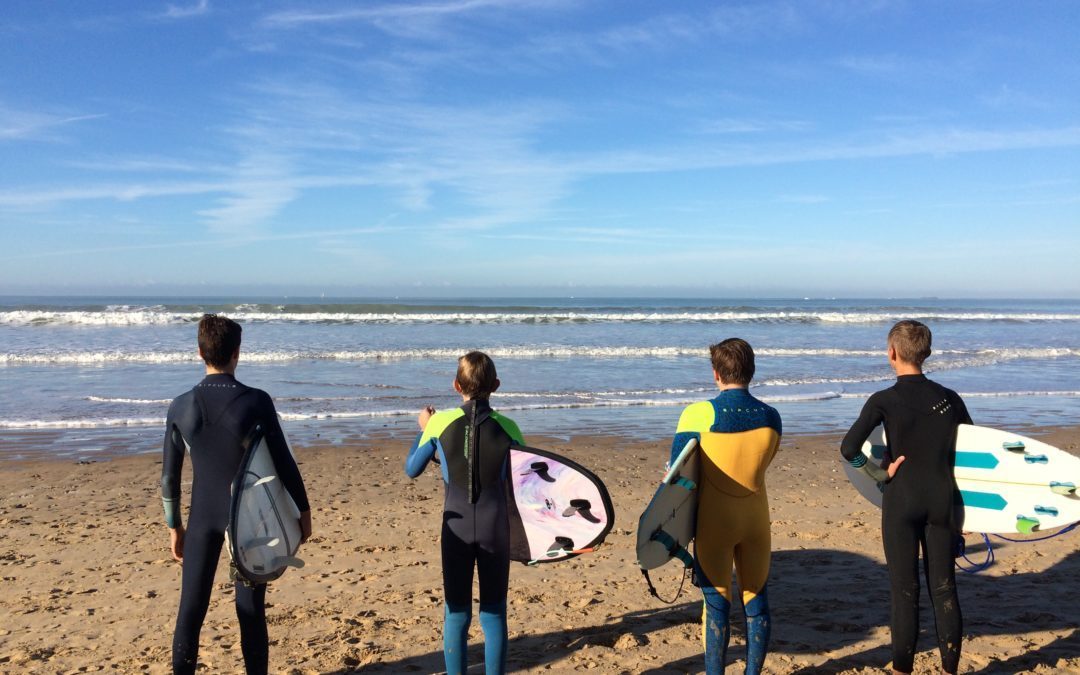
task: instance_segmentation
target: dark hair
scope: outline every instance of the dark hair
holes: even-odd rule
[[[459,358],[456,380],[462,390],[462,394],[471,399],[487,399],[495,389],[497,384],[497,375],[495,366],[491,358],[483,352],[477,351],[471,351]]]
[[[932,334],[929,328],[923,323],[913,320],[900,320],[890,330],[888,336],[888,344],[894,347],[900,360],[915,366],[920,367],[925,360],[931,353]]]
[[[214,368],[221,369],[227,367],[240,346],[242,328],[238,323],[225,317],[213,314],[204,314],[198,325],[198,343],[201,354],[206,364]]]
[[[711,346],[710,353],[713,368],[725,384],[748,385],[754,376],[755,370],[754,350],[745,340],[738,338],[729,338]]]

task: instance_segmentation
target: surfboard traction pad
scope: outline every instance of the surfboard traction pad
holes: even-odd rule
[[[300,541],[299,510],[278,477],[268,451],[263,448],[265,438],[261,425],[256,425],[244,440],[246,451],[239,470],[232,483],[230,517],[226,533],[226,547],[237,579],[250,584],[264,584],[281,577],[288,567],[303,567],[303,561],[295,557]]]
[[[1043,480],[1037,483],[998,481],[976,475],[979,470],[991,471],[1006,461],[1023,460],[1018,466],[1044,466],[1054,470],[1071,470],[1080,480],[1080,462],[1067,453],[1044,443],[999,430],[971,425],[961,425],[961,432],[966,427],[974,433],[993,433],[1000,436],[1000,452],[990,447],[973,450],[957,450],[957,469],[966,470],[955,478],[965,486],[958,488],[966,510],[977,509],[1003,512],[1009,508],[1015,517],[1014,530],[983,528],[989,532],[1004,533],[1012,531],[1031,535],[1044,527],[1055,529],[1080,521],[1080,512],[1074,507],[1079,501],[1076,481]],[[1019,489],[1045,490],[1044,497],[1033,503],[1029,499],[1020,507],[1010,505],[1010,500],[996,492],[983,492],[976,489],[979,482],[998,483],[1005,489],[1012,485]],[[869,461],[881,462],[886,449],[884,431],[878,426],[863,446],[862,451]],[[867,492],[868,478],[844,461],[844,467],[849,478],[861,494],[877,506],[881,505],[880,495],[872,495]],[[1062,521],[1060,517],[1063,510],[1071,511],[1075,519]],[[1056,461],[1058,452],[1064,455],[1061,461]],[[969,521],[963,529],[972,531]],[[1012,501],[1020,501],[1020,497],[1014,497]],[[957,440],[958,449],[963,441]],[[879,483],[876,488],[881,491],[882,487]],[[1032,444],[1037,450],[1029,449]]]
[[[529,565],[561,561],[592,551],[604,541],[614,524],[614,507],[608,492],[602,481],[587,469],[565,457],[545,450],[523,446],[512,446],[510,454],[510,479],[507,483],[510,536],[510,559]]]

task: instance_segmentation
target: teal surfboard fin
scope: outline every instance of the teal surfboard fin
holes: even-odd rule
[[[1059,512],[1057,508],[1052,506],[1042,506],[1038,505],[1034,507],[1035,514],[1048,515],[1054,517],[1058,516]]]
[[[1048,459],[1046,455],[1038,455],[1024,454],[1024,461],[1030,464],[1048,464]]]
[[[1075,483],[1069,482],[1064,482],[1052,481],[1049,486],[1051,490],[1054,494],[1069,496],[1076,496],[1077,487]]]
[[[1017,519],[1016,527],[1018,532],[1025,534],[1030,534],[1038,530],[1039,526],[1039,522],[1036,518],[1020,515]]]
[[[1002,443],[1003,449],[1014,452],[1020,452],[1025,450],[1025,444],[1021,441],[1007,441]]]

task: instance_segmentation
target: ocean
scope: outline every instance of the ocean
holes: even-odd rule
[[[195,345],[197,320],[203,312],[219,312],[237,320],[245,328],[238,379],[272,394],[294,444],[340,443],[389,431],[403,436],[416,431],[415,414],[427,403],[442,409],[460,404],[450,387],[459,354],[479,348],[493,356],[503,383],[492,404],[517,420],[525,433],[563,437],[586,433],[654,440],[664,449],[682,406],[714,395],[707,346],[726,337],[743,337],[755,347],[758,371],[750,391],[780,409],[786,434],[835,432],[847,429],[868,396],[894,379],[885,357],[886,331],[900,317],[927,322],[934,334],[934,353],[926,364],[930,376],[964,395],[976,423],[1016,429],[1080,423],[1080,300],[939,300],[547,298],[479,299],[177,298],[0,297],[0,459],[47,457],[81,459],[159,451],[168,402],[203,377]]]

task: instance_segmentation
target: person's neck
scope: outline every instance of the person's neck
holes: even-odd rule
[[[206,376],[217,375],[227,375],[235,377],[235,368],[218,369],[214,367],[208,365],[206,368]]]
[[[718,386],[721,392],[729,391],[734,390],[739,390],[748,391],[748,385],[738,384],[728,384],[718,383]]]
[[[922,375],[924,374],[920,367],[900,362],[896,364],[894,368],[897,377],[915,375]]]

